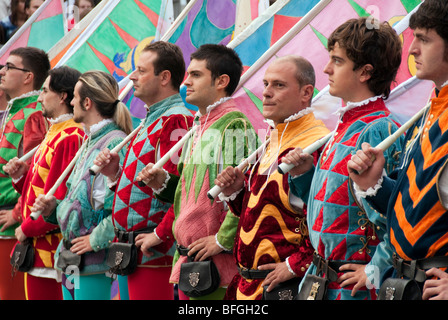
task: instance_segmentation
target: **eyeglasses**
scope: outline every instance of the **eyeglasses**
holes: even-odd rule
[[[16,67],[12,65],[8,64],[4,65],[0,65],[0,69],[5,69],[5,71],[12,70],[10,69],[17,70],[27,72],[31,72],[30,70]]]

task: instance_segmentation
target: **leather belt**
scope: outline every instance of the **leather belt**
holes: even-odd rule
[[[433,268],[444,268],[448,267],[448,256],[438,256],[415,260],[407,261],[401,258],[397,254],[393,253],[393,266],[397,272],[397,276],[400,277],[404,276],[410,279],[414,279],[418,282],[424,282],[426,279],[426,270]]]
[[[347,272],[345,271],[340,271],[340,267],[346,264],[366,264],[366,262],[352,261],[337,261],[327,260],[322,257],[316,252],[315,251],[313,258],[313,264],[316,266],[317,270],[317,274],[324,273],[328,279],[332,282],[337,280],[338,278],[338,273],[341,272]]]
[[[238,271],[241,276],[246,279],[263,279],[273,270],[264,270],[250,269],[238,266]]]
[[[148,227],[143,229],[132,231],[124,231],[120,230],[117,228],[114,229],[116,237],[117,237],[119,242],[126,242],[133,243],[136,235],[144,233],[150,233],[154,231],[155,227]]]

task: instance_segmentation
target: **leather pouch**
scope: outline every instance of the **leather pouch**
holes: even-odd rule
[[[67,269],[69,266],[78,268],[80,271],[82,267],[82,255],[79,255],[70,251],[71,250],[64,249],[60,251],[58,259],[56,264],[58,268],[59,268],[65,273]]]
[[[119,275],[128,275],[134,272],[137,266],[138,262],[138,254],[137,247],[132,243],[128,243],[116,242],[111,244],[109,248],[106,263],[110,268],[109,272]]]
[[[387,278],[381,286],[379,291],[377,300],[422,300],[422,294],[421,289],[417,282],[413,279]]]
[[[17,243],[14,249],[11,257],[10,262],[12,266],[12,276],[18,271],[23,272],[27,272],[33,267],[34,263],[34,249],[31,244],[29,240],[24,241],[26,242],[21,243]]]
[[[220,276],[217,268],[211,259],[204,261],[200,261],[186,262],[181,265],[178,288],[186,295],[190,297],[199,297],[207,295],[215,291],[220,286]]]
[[[262,300],[294,300],[297,298],[298,290],[299,285],[302,278],[295,277],[295,278],[289,280],[281,283],[277,285],[274,289],[268,292],[266,290],[268,286],[263,286],[263,291]]]
[[[308,274],[305,278],[300,291],[297,297],[297,300],[326,300],[327,289],[329,281],[327,278],[318,276],[316,275]]]

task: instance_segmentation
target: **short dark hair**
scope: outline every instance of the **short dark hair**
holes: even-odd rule
[[[341,48],[346,50],[347,57],[354,62],[354,70],[357,70],[367,64],[371,64],[374,68],[371,72],[371,77],[367,82],[370,90],[376,95],[382,95],[387,99],[390,93],[392,81],[394,81],[401,63],[402,51],[402,44],[395,30],[386,22],[375,25],[367,25],[367,18],[363,17],[358,19],[350,19],[337,28],[330,36],[328,40],[328,50],[331,51],[337,42]]]
[[[70,112],[73,112],[73,107],[71,103],[74,93],[74,88],[81,74],[78,70],[67,66],[60,66],[49,71],[48,77],[50,75],[49,88],[53,91],[59,93],[65,93],[68,95],[64,101]]]
[[[175,45],[175,44],[163,41],[157,41],[146,46],[143,50],[143,52],[147,51],[151,51],[157,53],[157,59],[153,62],[155,75],[157,75],[164,70],[168,70],[171,74],[171,84],[174,89],[179,91],[180,86],[184,80],[185,74],[185,62],[182,51],[179,46]]]
[[[18,56],[22,58],[22,61],[24,68],[29,70],[34,74],[34,79],[33,86],[34,90],[39,90],[42,86],[46,78],[51,67],[50,62],[48,56],[45,51],[34,47],[20,47],[11,51],[10,55]]]
[[[425,0],[419,7],[415,13],[411,17],[409,21],[409,25],[411,29],[421,28],[422,29],[434,29],[440,37],[444,39],[445,42],[448,46],[448,2],[445,0]]]
[[[206,60],[206,68],[211,71],[212,79],[213,80],[224,74],[228,75],[231,80],[226,88],[226,92],[228,96],[232,95],[236,88],[240,80],[241,75],[243,71],[243,65],[237,53],[231,48],[217,44],[206,44],[199,47],[191,56],[191,60]]]

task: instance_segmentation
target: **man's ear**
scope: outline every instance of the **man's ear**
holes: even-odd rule
[[[160,72],[159,75],[161,82],[162,85],[167,86],[165,85],[170,85],[171,81],[171,72],[168,70],[164,70]]]
[[[225,90],[229,84],[230,82],[230,78],[227,74],[223,74],[221,75],[215,79],[215,86],[218,90],[219,89]]]
[[[27,72],[25,76],[24,83],[26,85],[30,84],[33,85],[34,79],[34,74],[31,72]]]
[[[85,110],[87,110],[91,109],[93,105],[93,101],[90,98],[86,97],[82,103],[83,107],[84,105]]]
[[[368,81],[371,77],[373,69],[374,69],[372,65],[371,64],[367,64],[362,67],[361,66],[360,73],[360,81],[363,82],[363,83]]]
[[[301,101],[302,105],[309,106],[311,103],[314,93],[314,86],[310,84],[306,85],[301,86],[300,90],[301,92]]]
[[[60,98],[62,103],[66,104],[65,103],[65,101],[67,97],[68,96],[66,92],[62,92],[61,94],[61,98]]]

